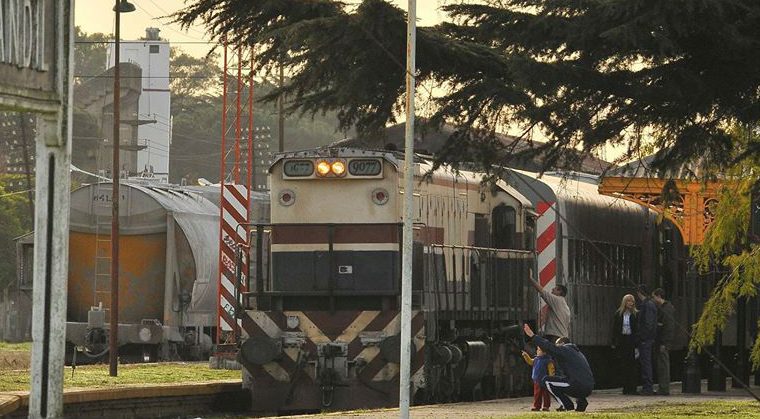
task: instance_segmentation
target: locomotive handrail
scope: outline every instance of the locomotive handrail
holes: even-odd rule
[[[517,315],[526,309],[519,301],[520,292],[515,292],[517,287],[521,287],[524,281],[514,275],[520,275],[520,271],[503,271],[497,266],[498,260],[531,261],[535,258],[535,252],[531,250],[490,248],[475,246],[432,244],[428,246],[431,256],[426,263],[426,277],[431,289],[426,295],[432,305],[434,315],[457,316],[465,319],[467,307],[491,312],[491,317],[498,318],[501,313],[513,313],[512,316]],[[437,263],[433,258],[443,256]]]
[[[469,246],[459,245],[437,244],[429,244],[430,247],[446,248],[455,249],[463,249],[479,251],[489,251],[500,252],[515,253],[529,255],[534,255],[536,252],[533,250],[511,249],[491,248],[487,247]]]

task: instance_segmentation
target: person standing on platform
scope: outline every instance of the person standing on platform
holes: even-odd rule
[[[669,352],[673,345],[675,325],[675,309],[671,302],[665,300],[665,293],[663,289],[657,288],[652,292],[653,299],[658,308],[657,315],[657,335],[655,345],[657,357],[658,388],[657,395],[670,395],[670,363]]]
[[[541,286],[539,283],[528,277],[531,284],[538,292],[547,305],[548,309],[544,323],[544,337],[548,340],[553,343],[560,337],[569,337],[570,332],[571,312],[566,300],[567,288],[563,285],[557,285],[552,288],[551,291]]]
[[[653,395],[653,374],[652,357],[653,347],[657,332],[657,307],[650,297],[649,291],[646,285],[643,284],[638,287],[637,292],[639,299],[638,311],[639,309],[638,319],[637,348],[639,352],[639,359],[641,371],[642,385],[641,395]]]
[[[592,393],[595,384],[593,374],[586,358],[576,345],[572,344],[567,337],[560,337],[555,344],[542,337],[535,334],[528,324],[524,324],[523,329],[526,335],[539,347],[545,352],[552,356],[556,364],[557,369],[562,371],[562,375],[548,376],[544,378],[543,384],[559,403],[558,411],[566,411],[575,410],[581,412],[585,411],[588,405],[587,397]],[[575,407],[570,397],[577,398]]]
[[[533,359],[526,351],[522,351],[523,358],[528,365],[532,366],[532,371],[531,378],[533,382],[533,389],[534,399],[532,411],[540,411],[538,410],[548,411],[551,406],[551,399],[550,394],[543,384],[543,381],[546,376],[553,376],[555,373],[555,368],[551,357],[544,352],[540,347],[536,347],[536,355]]]
[[[628,294],[622,298],[621,303],[613,318],[612,341],[612,348],[619,362],[620,368],[620,375],[623,381],[623,394],[637,394],[636,388],[637,384],[637,374],[635,354],[637,330],[638,311],[636,308],[636,301],[634,295]]]

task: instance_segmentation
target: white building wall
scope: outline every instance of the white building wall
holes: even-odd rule
[[[169,61],[170,45],[168,41],[162,40],[141,40],[137,41],[120,41],[120,62],[133,62],[142,68],[142,91],[138,106],[138,119],[145,123],[138,126],[138,145],[146,146],[145,149],[137,151],[137,164],[138,176],[151,173],[160,181],[168,183],[169,167],[169,153],[171,141],[171,116],[170,111],[171,97],[169,87]],[[114,63],[111,44],[108,56],[108,68],[112,67]]]

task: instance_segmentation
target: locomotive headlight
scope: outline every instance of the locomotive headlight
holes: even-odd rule
[[[383,205],[388,202],[389,198],[389,194],[387,190],[383,188],[378,188],[373,190],[371,194],[372,196],[372,200],[375,204],[379,205]]]
[[[342,176],[345,174],[346,168],[345,163],[341,161],[336,161],[332,163],[331,168],[332,172],[337,176]]]
[[[289,206],[294,204],[295,200],[295,193],[291,190],[286,190],[288,189],[280,191],[279,196],[279,203],[283,206]]]
[[[138,334],[139,339],[143,342],[150,342],[151,338],[152,338],[152,334],[151,330],[147,327],[143,327],[139,329]]]
[[[318,162],[316,167],[316,171],[318,175],[323,177],[329,174],[331,170],[331,165],[326,161],[322,161]]]

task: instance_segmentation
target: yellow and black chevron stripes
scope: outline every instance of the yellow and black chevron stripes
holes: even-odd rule
[[[261,366],[259,373],[264,373],[281,382],[289,381],[293,372],[300,352],[308,352],[312,358],[317,352],[317,345],[332,343],[344,343],[348,345],[348,358],[354,362],[361,358],[364,366],[359,372],[363,379],[370,381],[389,381],[397,377],[400,365],[384,360],[378,345],[364,345],[361,340],[361,332],[382,332],[382,336],[389,337],[400,333],[400,311],[337,311],[333,313],[318,311],[295,311],[275,312],[249,311],[243,320],[243,328],[246,336],[266,336],[273,339],[281,339],[288,332],[300,332],[304,339],[302,347],[286,347],[283,351],[286,356],[276,361]],[[414,312],[412,326],[413,338],[416,352],[413,356],[412,371],[414,383],[419,384],[421,378],[425,340],[424,333],[424,317],[422,312]],[[305,364],[301,371],[315,382],[315,371],[313,365]],[[298,318],[298,326],[292,330],[287,327],[287,318],[292,316]],[[255,378],[255,371],[251,371]]]

